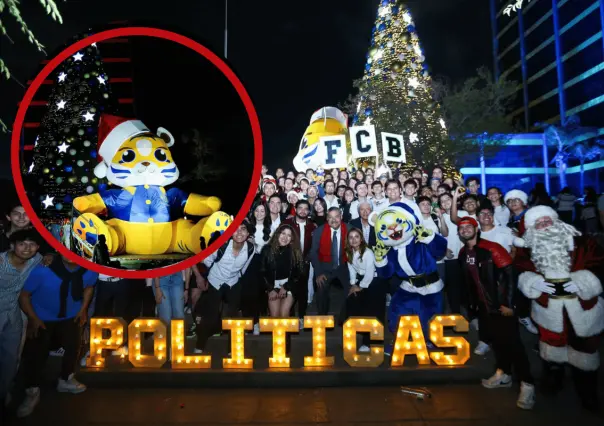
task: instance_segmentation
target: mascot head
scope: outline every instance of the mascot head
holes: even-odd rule
[[[99,121],[98,154],[99,163],[93,171],[98,178],[107,178],[112,184],[122,187],[147,185],[160,186],[166,186],[176,181],[179,176],[179,170],[174,162],[169,148],[174,144],[174,138],[166,129],[159,127],[156,133],[151,132],[141,121],[123,118],[103,113]]]
[[[369,219],[370,223],[375,227],[376,238],[378,243],[382,243],[385,247],[394,247],[405,244],[411,240],[414,236],[413,231],[415,226],[419,225],[419,220],[414,214],[412,209],[403,203],[394,203],[379,213],[371,215]]]

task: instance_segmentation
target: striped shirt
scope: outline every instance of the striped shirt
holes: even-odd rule
[[[27,261],[21,271],[17,270],[10,261],[9,252],[2,252],[0,255],[0,331],[4,323],[20,324],[21,320],[21,316],[18,302],[20,293],[29,274],[41,261],[42,257],[39,253]]]

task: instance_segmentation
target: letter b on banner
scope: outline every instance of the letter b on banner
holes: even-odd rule
[[[356,159],[366,157],[373,157],[377,156],[377,143],[375,130],[375,126],[371,125],[369,126],[356,126],[350,128],[350,136],[352,152],[352,158]]]
[[[382,137],[383,159],[386,161],[405,163],[406,159],[404,144],[404,140],[403,135],[394,134],[388,133],[382,133]]]
[[[324,162],[323,168],[328,169],[339,168],[343,168],[347,167],[347,160],[346,135],[338,135],[340,136],[320,137],[320,143],[324,152],[323,158]]]

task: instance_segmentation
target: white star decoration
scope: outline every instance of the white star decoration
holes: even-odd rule
[[[34,146],[37,147],[39,139],[39,136],[37,136],[35,142],[34,141]]]
[[[82,115],[82,116],[86,122],[91,121],[94,119],[94,114],[90,113],[91,112],[86,112],[86,113]]]
[[[54,205],[53,203],[54,197],[51,197],[47,195],[45,199],[44,201],[43,199],[44,208],[46,209],[49,207]]]
[[[410,87],[417,88],[420,84],[416,77],[411,77],[413,78],[409,78],[408,82]]]
[[[410,133],[409,139],[411,143],[419,141],[418,136],[417,134],[412,132],[413,133]]]
[[[66,74],[63,72],[61,72],[58,77],[58,81],[60,82],[64,82],[65,78],[66,78]]]
[[[101,76],[98,76],[97,79],[101,85],[104,85],[106,80]]]
[[[96,42],[91,44],[93,47],[97,47],[97,43]]]
[[[62,144],[58,146],[59,153],[66,153],[69,146],[64,142],[62,142]]]
[[[446,130],[446,125],[444,119],[441,118],[440,120],[440,124],[444,130],[445,128]]]
[[[73,56],[74,62],[77,61],[81,61],[84,55],[78,52],[78,53]]]
[[[29,165],[28,173],[31,173],[32,172],[34,167],[34,163],[32,162],[30,166]]]
[[[57,103],[57,108],[60,110],[65,108],[66,102],[67,101],[62,100],[61,101]]]

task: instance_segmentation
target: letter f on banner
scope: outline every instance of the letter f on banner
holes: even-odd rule
[[[406,163],[406,157],[404,145],[404,140],[403,135],[382,132],[382,139],[383,159],[386,161],[397,162],[402,163]]]
[[[323,148],[324,169],[343,168],[347,167],[347,160],[346,137],[345,135],[322,137],[320,139],[320,143]]]

